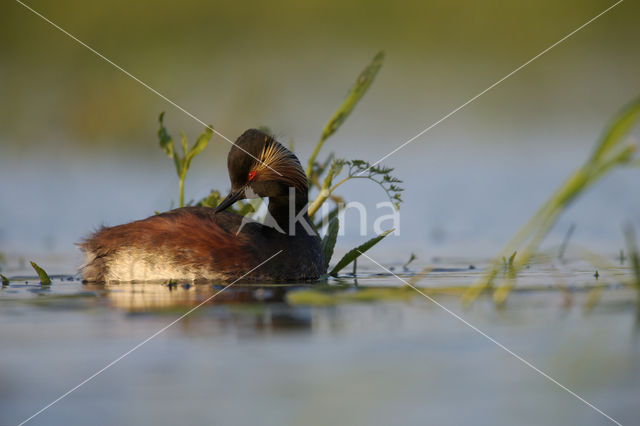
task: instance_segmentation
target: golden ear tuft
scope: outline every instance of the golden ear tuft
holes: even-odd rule
[[[273,140],[264,146],[259,156],[260,162],[256,162],[253,169],[256,171],[256,179],[258,176],[262,179],[269,179],[278,180],[301,191],[307,191],[308,189],[306,176],[300,164],[295,155],[279,143]]]

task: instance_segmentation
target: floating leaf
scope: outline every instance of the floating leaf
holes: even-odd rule
[[[390,229],[369,240],[363,244],[353,249],[346,253],[343,257],[335,266],[331,271],[329,275],[335,276],[338,272],[349,264],[380,241],[390,233],[394,229]]]
[[[31,265],[38,275],[40,280],[41,285],[46,286],[50,285],[51,284],[51,280],[49,276],[44,269],[43,269],[34,262],[32,260],[30,263]]]
[[[338,218],[333,218],[328,225],[327,231],[321,243],[324,256],[325,260],[325,268],[328,269],[331,258],[333,255],[334,249],[336,242],[339,229],[339,222]]]
[[[403,287],[394,287],[392,288],[360,288],[356,291],[344,291],[313,289],[304,289],[287,292],[286,299],[288,304],[295,305],[320,306],[330,306],[339,303],[368,302],[384,300],[409,300],[414,297],[417,297],[418,293],[406,291]],[[427,292],[431,290],[423,289],[422,292]]]
[[[288,292],[286,296],[287,303],[293,305],[325,306],[336,304],[336,299],[334,295],[330,293],[326,293],[312,290],[300,290],[296,291]]]

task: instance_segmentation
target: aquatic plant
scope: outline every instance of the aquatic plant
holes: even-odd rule
[[[394,230],[390,229],[385,231],[355,248],[348,251],[334,267],[328,275],[336,276],[338,272],[349,264],[354,261],[361,255],[375,245],[390,233]]]
[[[364,95],[372,83],[383,64],[384,58],[384,52],[380,51],[375,56],[371,62],[359,75],[342,103],[334,113],[326,124],[314,149],[308,160],[306,172],[308,178],[311,179],[316,160],[317,155],[327,139],[336,132],[350,114],[356,105]]]
[[[180,138],[180,142],[182,150],[182,156],[179,155],[174,148],[173,138],[169,134],[166,129],[163,122],[164,116],[164,111],[159,116],[159,122],[160,126],[158,131],[159,145],[169,158],[173,160],[179,180],[179,207],[184,207],[184,183],[187,172],[194,157],[204,150],[211,138],[213,133],[212,126],[207,126],[204,131],[197,139],[193,146],[189,149],[186,137],[181,131]]]
[[[518,231],[489,265],[482,276],[466,291],[462,298],[464,304],[468,305],[474,301],[482,291],[492,288],[494,281],[502,271],[501,259],[513,253],[507,273],[503,273],[503,282],[493,291],[493,298],[496,304],[503,304],[513,286],[518,273],[531,259],[543,239],[565,209],[582,193],[614,168],[623,165],[637,165],[639,160],[633,157],[636,147],[633,143],[625,143],[623,139],[640,117],[640,96],[631,102],[617,115],[611,121],[595,145],[592,153],[582,166],[573,172],[556,190],[526,223]]]
[[[332,258],[335,245],[337,240],[337,236],[339,229],[339,222],[338,218],[333,218],[328,225],[327,230],[321,244],[322,249],[325,260],[325,267],[328,271],[330,260]]]
[[[400,301],[407,301],[419,296],[417,292],[409,292],[401,287],[361,287],[355,292],[336,287],[320,289],[319,288],[307,289],[303,289],[287,292],[286,297],[287,303],[291,305],[318,306],[329,306],[344,303],[383,301],[395,300]],[[423,289],[428,293],[432,293],[432,289]]]
[[[362,160],[353,160],[333,159],[321,186],[317,186],[320,191],[315,200],[309,204],[308,213],[311,219],[323,203],[330,198],[334,190],[346,182],[352,179],[368,179],[378,184],[385,192],[390,200],[397,209],[402,201],[401,193],[404,189],[395,184],[403,182],[390,174],[395,169],[381,166],[371,166],[370,163]],[[333,179],[341,173],[342,169],[345,164],[348,168],[346,176],[336,183],[332,185]],[[343,198],[335,199],[337,205],[345,203]]]
[[[408,267],[413,261],[417,259],[417,257],[413,252],[411,253],[409,258],[402,266],[403,271],[408,271]]]
[[[397,210],[402,202],[401,194],[403,190],[399,185],[403,182],[392,175],[393,168],[382,166],[371,166],[369,162],[360,159],[350,160],[335,158],[334,154],[330,153],[325,160],[320,162],[315,160],[328,138],[334,134],[344,122],[360,99],[364,96],[383,64],[384,58],[384,51],[376,54],[372,60],[359,75],[343,101],[327,122],[315,147],[308,161],[306,172],[309,182],[310,191],[317,190],[317,196],[309,203],[308,214],[312,221],[315,215],[325,202],[330,202],[334,204],[325,216],[314,222],[317,228],[331,224],[345,204],[344,197],[335,195],[334,191],[343,184],[353,179],[368,179],[381,187]],[[328,275],[336,276],[339,271],[353,262],[365,251],[372,247],[388,235],[392,231],[385,231],[346,253]],[[337,235],[339,224],[333,224],[334,228],[327,226],[327,233],[325,239],[334,231]],[[325,256],[328,265],[333,251],[333,245],[330,250],[325,250]],[[323,239],[323,247],[330,242],[335,243],[335,237],[325,243]],[[344,171],[344,175],[334,184]]]
[[[33,269],[35,270],[39,277],[41,285],[46,286],[50,285],[51,284],[51,280],[49,276],[46,271],[36,264],[35,262],[31,261],[30,263]]]
[[[638,292],[638,301],[640,305],[640,254],[636,240],[636,235],[633,227],[630,223],[625,226],[624,230],[624,234],[630,261],[633,273],[633,283],[635,287]]]

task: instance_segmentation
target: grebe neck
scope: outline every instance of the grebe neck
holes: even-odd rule
[[[295,191],[295,203],[292,201],[290,206],[290,196],[285,196],[269,197],[268,212],[271,217],[276,223],[282,232],[292,235],[294,231],[296,236],[301,235],[311,235],[317,237],[317,233],[312,225],[309,217],[307,213],[308,203],[308,194]]]

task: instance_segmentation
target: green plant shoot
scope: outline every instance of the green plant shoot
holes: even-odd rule
[[[309,158],[306,173],[308,178],[311,179],[314,163],[317,156],[324,143],[344,122],[356,105],[366,92],[383,64],[384,58],[384,52],[380,51],[375,56],[369,65],[361,72],[342,103],[334,113],[325,126],[322,132],[321,136]]]
[[[43,269],[34,262],[32,260],[30,263],[31,265],[38,275],[40,280],[41,285],[46,286],[50,285],[51,284],[51,280],[49,276],[44,269]]]
[[[320,189],[320,192],[314,201],[309,204],[308,213],[311,219],[317,211],[339,186],[352,179],[368,179],[378,184],[384,190],[388,197],[397,209],[402,201],[401,194],[404,189],[395,184],[402,183],[402,181],[389,174],[395,169],[381,166],[371,166],[368,162],[361,160],[350,160],[334,159]],[[342,179],[332,186],[333,178],[339,175],[345,165],[348,166],[347,176]],[[366,172],[363,174],[359,173]]]
[[[371,248],[393,231],[393,229],[390,229],[367,241],[361,245],[353,249],[346,253],[343,257],[334,267],[328,275],[336,276],[339,271],[348,265],[356,259],[365,252]]]
[[[173,138],[169,134],[163,124],[164,112],[159,115],[159,122],[160,126],[158,132],[159,143],[161,148],[169,158],[173,159],[176,170],[179,180],[179,207],[184,207],[184,183],[187,172],[194,157],[204,150],[211,138],[213,133],[213,127],[209,125],[201,135],[197,139],[193,146],[190,149],[185,135],[181,133],[180,141],[182,152],[182,156],[179,155],[174,148]]]
[[[410,253],[410,257],[409,258],[402,266],[403,270],[407,271],[408,270],[408,266],[415,260],[417,259],[417,257],[414,253]]]

